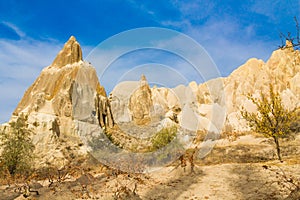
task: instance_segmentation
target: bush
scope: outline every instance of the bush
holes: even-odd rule
[[[33,155],[34,146],[30,138],[31,132],[28,128],[27,117],[22,114],[18,118],[17,120],[9,123],[10,127],[9,130],[4,130],[1,135],[1,147],[3,150],[1,154],[1,160],[3,170],[8,170],[11,175],[20,174],[26,174],[30,171],[34,156]]]
[[[152,146],[151,150],[153,151],[161,148],[165,146],[171,142],[176,136],[177,131],[177,127],[175,126],[171,126],[173,127],[164,128],[162,129],[154,135],[151,139]]]

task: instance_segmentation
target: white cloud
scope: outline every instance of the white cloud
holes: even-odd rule
[[[217,65],[221,74],[226,76],[236,68],[246,62],[249,58],[256,57],[260,59],[267,60],[273,50],[277,49],[273,41],[259,40],[255,31],[255,24],[250,24],[245,26],[238,23],[240,22],[228,16],[220,20],[211,18],[203,24],[199,25],[194,25],[187,18],[180,22],[174,21],[162,22],[165,24],[175,25],[177,29],[181,26],[183,32],[193,38],[202,45]]]
[[[273,51],[277,48],[276,41],[271,40],[261,39],[258,35],[256,28],[258,28],[254,21],[249,20],[246,24],[237,18],[226,13],[227,12],[218,13],[219,5],[211,1],[202,0],[188,1],[172,0],[169,6],[175,9],[180,13],[180,17],[168,18],[164,18],[162,21],[152,18],[163,26],[165,26],[179,30],[196,40],[201,45],[202,45],[212,58],[218,67],[222,75],[226,76],[236,68],[244,63],[250,58],[255,57],[266,61]],[[264,8],[262,1],[254,1],[254,3],[245,3],[245,6],[253,6],[245,12],[253,12],[258,13],[267,10],[265,14],[275,14],[274,10],[282,8],[280,7],[275,7],[282,3],[278,1],[273,2],[271,6],[273,8]],[[162,14],[160,10],[152,10],[155,16]],[[147,8],[144,4],[142,9],[147,10]],[[287,4],[284,8],[285,10],[288,6]],[[255,11],[251,9],[256,9]]]
[[[11,40],[0,40],[0,91],[1,95],[0,102],[0,123],[8,121],[13,111],[16,107],[18,103],[23,95],[25,91],[34,81],[39,75],[42,69],[47,66],[51,64],[56,55],[63,45],[58,43],[51,40],[40,41],[31,39],[26,37],[24,37],[17,41]],[[23,36],[26,34],[20,34]]]
[[[194,38],[201,44],[202,44],[211,56],[219,68],[222,74],[227,76],[232,71],[244,63],[250,58],[255,57],[266,61],[276,47],[274,46],[272,41],[261,40],[257,39],[255,31],[254,25],[242,26],[236,21],[229,19],[224,19],[223,21],[211,20],[201,26],[191,27],[187,30],[187,34],[192,36]]]
[[[183,19],[188,19],[189,21],[196,20],[200,20],[207,17],[207,16],[211,14],[215,6],[215,4],[213,1],[201,0],[187,1],[173,0],[175,1],[171,1],[171,2],[174,7],[178,9],[182,16],[180,17]]]

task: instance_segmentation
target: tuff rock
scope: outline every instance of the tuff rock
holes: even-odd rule
[[[40,75],[28,89],[13,113],[11,120],[15,119],[22,113],[28,115],[28,122],[34,133],[32,139],[35,146],[35,153],[38,157],[39,165],[44,165],[51,163],[60,166],[70,161],[70,155],[85,155],[87,151],[82,144],[82,139],[86,134],[83,130],[89,131],[93,125],[101,132],[104,127],[112,127],[114,124],[109,102],[104,89],[100,84],[95,69],[89,63],[82,61],[82,55],[80,45],[72,35],[57,56],[51,65],[42,70]]]
[[[144,75],[142,75],[139,85],[139,88],[133,92],[134,93],[130,96],[129,103],[129,110],[131,111],[132,115],[132,120],[138,125],[148,124],[151,120],[151,110],[153,106],[150,88]]]
[[[116,99],[113,105],[118,105],[113,110],[115,114],[121,122],[128,122],[132,119],[135,120],[136,116],[141,116],[147,119],[154,114],[148,113],[154,113],[161,118],[169,118],[182,127],[186,129],[194,131],[199,130],[204,130],[219,133],[227,130],[223,127],[230,127],[231,130],[238,131],[248,131],[249,129],[245,122],[241,117],[240,112],[243,107],[249,111],[255,111],[255,106],[251,101],[247,99],[247,94],[251,94],[259,98],[260,92],[268,94],[269,84],[273,85],[274,89],[280,93],[285,106],[291,109],[299,105],[300,99],[300,54],[298,50],[295,50],[287,45],[287,47],[274,51],[267,62],[254,58],[249,59],[246,63],[235,70],[228,77],[214,79],[198,85],[196,82],[191,82],[188,86],[180,85],[174,88],[159,88],[155,87],[151,88],[145,86],[143,90],[138,86],[139,82],[123,82],[116,86],[112,93],[112,99]],[[119,95],[126,88],[131,88],[126,95]],[[144,92],[144,98],[140,98],[142,93]],[[136,112],[132,112],[132,108],[135,108]],[[146,101],[141,103],[141,99]],[[152,112],[150,109],[152,103]]]

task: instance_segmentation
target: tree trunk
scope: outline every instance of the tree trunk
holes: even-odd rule
[[[281,156],[280,147],[279,142],[279,138],[275,136],[273,137],[274,139],[274,141],[276,145],[277,155],[280,162],[283,162]]]

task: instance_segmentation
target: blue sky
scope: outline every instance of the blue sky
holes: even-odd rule
[[[53,0],[49,1],[31,0],[27,1],[13,0],[8,1],[0,0],[0,122],[8,121],[9,117],[27,88],[32,84],[43,68],[51,64],[55,56],[69,37],[73,34],[82,46],[84,57],[102,41],[120,32],[135,28],[146,27],[160,27],[169,28],[186,34],[195,40],[204,47],[218,67],[222,76],[226,76],[252,56],[266,61],[271,54],[281,43],[279,36],[280,31],[286,33],[295,31],[295,24],[292,17],[297,16],[299,21],[300,5],[299,0],[216,0],[212,1],[206,0],[183,1],[175,0],[164,0],[160,1],[150,0],[93,0],[85,1],[81,0],[63,1]]]

